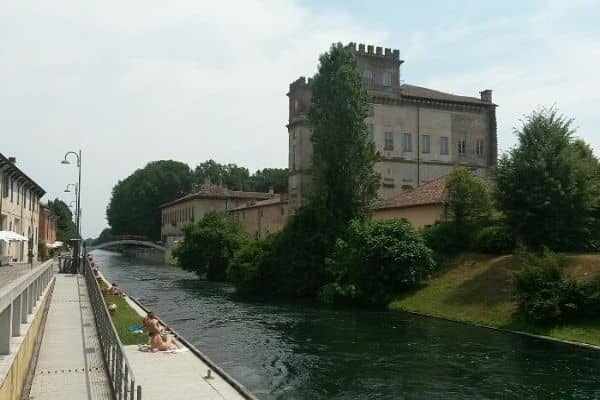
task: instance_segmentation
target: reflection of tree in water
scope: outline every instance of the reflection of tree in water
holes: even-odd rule
[[[173,267],[134,265],[117,255],[99,251],[94,257],[110,281],[114,281],[156,312],[228,372],[262,399],[394,399],[399,398],[418,399],[529,398],[592,398],[600,396],[596,372],[600,367],[600,358],[592,351],[445,321],[374,309],[325,308],[315,304],[300,302],[261,302],[236,298],[229,284],[200,281],[192,274]]]

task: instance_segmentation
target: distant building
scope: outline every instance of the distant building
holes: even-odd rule
[[[50,210],[47,206],[40,204],[39,221],[39,240],[43,240],[46,246],[51,249],[52,248],[59,247],[61,243],[57,243],[57,218]]]
[[[372,219],[374,220],[405,219],[409,222],[416,228],[432,225],[447,218],[447,205],[446,177],[441,177],[411,190],[406,191],[388,199],[380,202],[373,208]]]
[[[251,201],[244,205],[230,210],[229,214],[239,222],[246,233],[255,238],[262,238],[281,229],[287,220],[289,213],[288,201],[287,196],[277,194],[272,198],[267,200],[257,201]]]
[[[382,159],[375,167],[382,177],[379,199],[385,200],[438,178],[449,174],[454,165],[462,165],[470,168],[480,177],[488,177],[490,168],[496,164],[497,155],[496,106],[492,101],[492,90],[482,90],[479,97],[461,96],[401,83],[400,68],[402,62],[399,50],[349,43],[349,47],[355,55],[360,73],[371,101],[366,124],[366,134],[373,142]],[[312,93],[312,80],[302,77],[290,84],[288,95],[289,99],[289,122],[287,126],[289,138],[289,185],[290,207],[295,208],[310,195],[312,183],[311,172],[313,149],[311,139],[312,132],[308,119]]]
[[[0,153],[0,230],[15,232],[28,238],[30,242],[8,242],[0,241],[0,257],[8,259],[12,262],[27,262],[29,246],[32,250],[34,259],[37,259],[38,245],[39,214],[40,210],[39,200],[46,193],[36,182],[25,174],[16,164],[16,159],[12,157],[8,158]]]
[[[199,221],[207,212],[214,211],[220,211],[224,212],[244,206],[251,202],[272,199],[276,196],[274,193],[234,191],[218,186],[211,186],[197,192],[191,193],[180,198],[160,206],[161,212],[161,237],[163,244],[169,248],[173,248],[183,237],[183,229],[187,224]]]

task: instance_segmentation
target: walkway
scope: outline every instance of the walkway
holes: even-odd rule
[[[190,351],[174,353],[170,352],[159,352],[155,353],[139,351],[137,345],[124,346],[126,355],[136,378],[136,383],[143,387],[143,400],[183,400],[191,399],[214,400],[242,400],[246,399],[227,382],[212,370],[210,379],[205,378],[210,367]],[[127,297],[127,302],[139,315],[145,315],[144,311],[136,304]]]
[[[43,337],[30,393],[30,400],[74,399],[89,400],[111,399],[109,382],[103,361],[90,301],[83,276],[76,275],[56,274],[56,281],[49,308]]]

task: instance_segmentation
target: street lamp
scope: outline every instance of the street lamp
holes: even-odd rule
[[[73,261],[77,264],[75,264],[79,269],[79,260],[81,236],[80,233],[80,204],[81,182],[81,164],[82,159],[81,154],[81,150],[77,151],[79,152],[69,151],[65,154],[64,159],[60,162],[69,166],[70,162],[67,158],[71,155],[75,156],[77,164],[78,172],[78,182],[75,186],[76,196],[76,236],[77,241],[74,247],[73,254]],[[69,184],[65,190],[65,192],[69,192],[69,186],[74,184]]]

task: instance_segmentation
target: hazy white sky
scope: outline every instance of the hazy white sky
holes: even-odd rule
[[[598,1],[543,1],[490,3],[478,1],[447,2],[337,1],[251,1],[207,2],[195,0],[94,1],[57,0],[49,1],[5,0],[0,3],[0,153],[17,157],[18,165],[48,191],[46,198],[62,197],[68,204],[72,195],[62,192],[67,183],[76,181],[76,169],[59,164],[66,150],[83,150],[83,236],[94,237],[106,226],[105,211],[113,184],[154,159],[176,159],[194,166],[205,159],[236,163],[252,169],[287,166],[287,89],[291,80],[315,73],[318,57],[333,41],[370,43],[400,49],[403,60],[402,78],[405,82],[476,97],[481,89],[493,88],[498,110],[499,145],[501,151],[515,144],[512,132],[522,115],[541,105],[554,105],[577,122],[578,132],[600,155],[600,73],[600,6]]]

